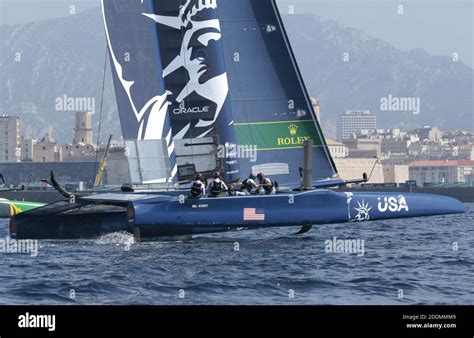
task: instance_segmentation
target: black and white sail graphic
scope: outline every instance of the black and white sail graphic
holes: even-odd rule
[[[169,139],[171,130],[177,165],[194,164],[197,171],[223,170],[227,180],[246,176],[250,173],[264,172],[282,183],[293,184],[298,183],[304,141],[312,138],[314,142],[314,178],[320,180],[337,178],[337,173],[302,79],[281,21],[275,0],[103,0],[107,33],[115,71],[114,78],[123,131],[126,139]],[[219,157],[215,150],[218,145],[231,146],[232,151],[227,151]],[[253,149],[255,156],[248,156]]]
[[[139,1],[115,0],[103,0],[102,5],[106,37],[108,43],[122,132],[126,144],[133,183],[163,183],[176,181],[177,175],[177,167],[175,149],[170,120],[168,112],[170,103],[168,99],[170,92],[166,90],[162,75],[163,68],[161,64],[157,35],[153,24],[144,19],[141,14],[145,7],[151,8],[151,2],[144,3]]]
[[[228,180],[239,178],[238,161],[228,157],[232,152],[223,152],[220,159],[212,146],[188,146],[192,144],[214,144],[224,146],[236,143],[229,97],[229,88],[223,53],[221,25],[218,17],[219,9],[219,2],[215,0],[154,0],[153,5],[154,11],[142,14],[156,24],[163,67],[163,76],[167,90],[171,93],[168,97],[170,104],[170,117],[177,149],[179,164],[194,163],[198,171],[222,170]]]

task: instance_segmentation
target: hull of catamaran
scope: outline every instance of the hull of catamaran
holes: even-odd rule
[[[261,195],[192,199],[181,196],[159,195],[104,195],[92,196],[74,204],[67,202],[52,205],[15,216],[10,223],[11,235],[17,238],[59,239],[95,238],[103,234],[118,231],[130,232],[141,239],[150,239],[226,231],[239,228],[298,227],[306,225],[316,225],[336,223],[354,223],[405,218],[465,213],[465,206],[456,199],[444,196],[424,194],[356,193],[342,193],[329,190],[315,190],[306,192],[282,193],[275,195]]]
[[[32,202],[26,201],[14,201],[6,199],[0,199],[0,218],[9,218],[13,216],[22,212],[28,211],[46,205],[43,203]]]

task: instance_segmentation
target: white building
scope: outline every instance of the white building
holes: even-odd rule
[[[371,114],[369,110],[363,110],[361,111],[347,111],[339,118],[338,135],[339,139],[343,140],[351,138],[354,134],[359,135],[359,134],[366,135],[376,132],[376,116]]]
[[[345,145],[344,143],[339,142],[332,139],[327,138],[326,140],[330,153],[333,158],[346,158],[348,155],[348,149]]]
[[[33,162],[62,162],[62,153],[61,148],[53,138],[48,134],[40,140],[40,141],[33,146]]]
[[[400,137],[401,138],[383,138],[381,141],[381,151],[383,154],[392,155],[404,155],[408,154],[408,148],[410,144],[410,141],[404,138]]]
[[[29,162],[33,161],[34,155],[34,145],[37,143],[35,139],[27,139],[23,137],[21,137],[21,161]]]
[[[421,186],[427,183],[439,184],[446,183],[466,183],[466,178],[470,175],[474,174],[474,161],[470,160],[447,160],[443,161],[416,161],[409,164],[410,180],[417,180],[417,185]]]
[[[473,187],[474,187],[474,173],[470,174],[465,176],[465,181],[466,179],[465,183]]]
[[[85,158],[90,158],[96,154],[94,145],[83,143],[84,142],[79,142],[74,144],[66,144],[61,147],[62,155],[64,161],[78,161],[85,160]]]
[[[20,122],[20,118],[15,116],[9,116],[6,114],[2,114],[0,117],[0,162],[20,162],[21,158],[21,151]]]
[[[313,97],[311,97],[311,103],[318,122],[321,122],[321,114],[320,105],[317,99]]]
[[[443,133],[437,127],[425,126],[425,127],[414,129],[413,133],[419,136],[420,140],[424,140],[437,141],[441,140],[443,136]]]
[[[89,145],[93,145],[93,140],[92,117],[92,112],[76,112],[76,124],[74,130],[75,133],[74,136],[73,144],[84,143]]]

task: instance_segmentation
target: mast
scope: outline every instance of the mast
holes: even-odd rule
[[[106,168],[107,162],[107,158],[111,142],[113,136],[114,135],[110,134],[105,150],[104,155],[102,160],[97,174],[94,183],[94,188],[98,186],[102,185],[102,177],[104,172]],[[96,150],[99,151],[99,149]]]

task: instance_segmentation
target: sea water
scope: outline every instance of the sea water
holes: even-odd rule
[[[128,233],[113,233],[91,241],[38,241],[37,254],[4,251],[0,253],[0,304],[298,304],[474,304],[474,204],[467,204],[468,214],[384,221],[316,226],[307,235],[293,235],[298,229],[251,230],[199,236],[187,241],[137,243]],[[8,234],[8,222],[3,220],[0,224],[0,237],[5,241]]]

